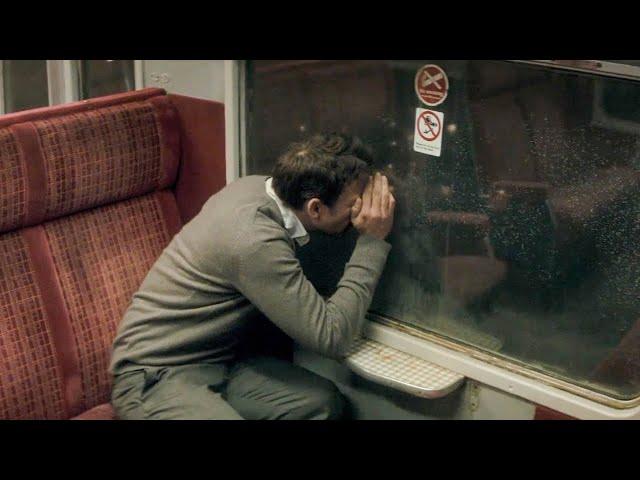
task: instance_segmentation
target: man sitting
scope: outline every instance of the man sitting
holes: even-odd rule
[[[149,272],[124,315],[114,342],[110,371],[114,374],[112,403],[120,419],[341,419],[346,401],[332,382],[277,357],[247,354],[244,349],[262,315],[300,345],[338,359],[360,333],[368,308],[391,246],[384,240],[392,228],[395,202],[386,177],[379,174],[370,177],[371,155],[358,139],[340,134],[316,135],[306,141],[292,144],[277,162],[272,177],[246,176],[227,186],[207,201],[200,212],[175,236]],[[294,250],[309,241],[308,231],[316,230],[339,235],[352,224],[360,232],[356,246],[334,294],[325,300],[305,277]]]

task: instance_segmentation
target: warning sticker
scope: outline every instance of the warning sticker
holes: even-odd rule
[[[438,66],[433,64],[423,66],[419,69],[415,77],[415,91],[420,100],[427,105],[434,106],[441,104],[447,98],[449,87],[449,83],[448,78],[443,69]]]
[[[439,157],[441,153],[442,135],[444,120],[444,113],[420,108],[416,108],[416,116],[414,138],[414,150],[421,153]]]

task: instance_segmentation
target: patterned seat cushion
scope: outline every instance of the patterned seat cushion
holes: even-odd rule
[[[162,196],[156,193],[83,212],[47,223],[44,227],[51,251],[54,266],[59,279],[65,310],[68,317],[77,354],[82,388],[82,399],[78,408],[85,409],[108,401],[111,385],[108,370],[112,343],[119,323],[132,297],[156,259],[173,237],[164,217]],[[171,194],[164,197],[169,202],[174,202]]]
[[[104,403],[84,412],[77,416],[72,418],[72,420],[117,420],[116,414],[112,406],[108,403]]]
[[[54,218],[94,206],[101,205],[143,194],[167,183],[163,166],[160,131],[153,105],[149,102],[139,102],[132,104],[119,105],[90,112],[85,112],[33,123],[41,147],[46,174],[46,195],[44,219]]]
[[[179,129],[176,111],[165,96],[148,100],[127,103],[0,128],[0,179],[3,187],[0,191],[0,232],[37,224],[73,213],[168,188],[175,183],[180,155]]]
[[[19,226],[24,224],[26,217],[26,206],[27,184],[25,167],[21,159],[18,142],[12,132],[8,129],[2,129],[0,132],[0,184],[2,187],[0,190],[0,232],[11,230]]]
[[[52,331],[47,319],[44,300],[37,282],[33,263],[30,258],[25,240],[20,233],[15,232],[0,236],[0,256],[3,260],[0,264],[0,419],[61,419],[67,417],[63,395],[63,386]]]
[[[108,371],[112,341],[118,324],[133,294],[154,262],[181,225],[174,195],[168,188],[175,184],[180,154],[180,130],[176,111],[169,99],[161,91],[145,97],[141,96],[123,102],[114,95],[112,105],[101,100],[94,109],[83,102],[82,109],[71,107],[65,114],[19,117],[16,123],[4,122],[0,132],[0,304],[0,419],[58,419],[80,417],[112,416],[106,403],[109,398],[111,380]]]

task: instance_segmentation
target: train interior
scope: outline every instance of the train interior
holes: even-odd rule
[[[30,109],[73,103],[70,113],[86,102],[101,108],[127,102],[125,115],[157,113],[161,156],[150,158],[168,173],[153,186],[95,194],[111,201],[157,201],[147,211],[156,218],[170,218],[174,229],[189,219],[205,196],[241,175],[269,175],[278,156],[289,143],[317,132],[340,131],[359,136],[374,151],[375,168],[389,177],[397,202],[394,227],[388,241],[393,246],[369,311],[369,321],[404,336],[412,347],[392,351],[405,362],[392,368],[402,377],[405,368],[428,369],[431,362],[457,379],[437,396],[416,393],[416,385],[370,374],[289,344],[291,359],[333,380],[353,402],[356,419],[462,419],[605,418],[640,418],[640,73],[640,61],[610,61],[625,74],[566,67],[548,61],[444,60],[48,61],[44,64],[1,60],[0,128],[10,125],[18,111],[29,121]],[[354,248],[357,233],[352,227],[338,237],[311,231],[311,242],[296,251],[303,270],[319,292],[327,297],[334,291]],[[14,230],[52,220],[47,235],[60,241],[74,237],[73,225],[44,210],[31,218],[31,211],[1,224],[7,257],[24,256]],[[441,148],[435,156],[416,148],[416,114],[426,108],[439,114]],[[425,65],[435,65],[448,79],[444,100],[433,105],[424,101],[417,90],[417,74]],[[12,182],[19,177],[15,152],[0,151],[0,174],[11,195],[21,194]],[[441,358],[417,353],[421,341],[465,358],[465,369],[441,363]],[[491,381],[473,364],[504,372],[510,383]],[[58,215],[74,215],[107,202],[102,200],[67,208]],[[34,128],[45,133],[49,114],[34,110]],[[29,232],[24,243],[33,254],[45,238]],[[0,285],[14,285],[14,270],[0,268]],[[100,393],[88,408],[105,400],[106,374],[100,371]],[[113,326],[103,332],[101,361],[85,360],[102,365]],[[18,196],[9,197],[0,209],[9,216],[18,211],[13,203]],[[137,100],[100,100],[125,92],[141,97]],[[8,295],[3,304],[7,323],[15,317]],[[46,181],[31,172],[25,191]],[[215,168],[208,162],[206,149],[216,149]],[[159,253],[160,243],[145,248],[147,257]],[[176,157],[174,167],[168,167],[164,148]],[[172,135],[180,136],[183,151],[172,147]],[[127,283],[142,280],[143,271],[125,279]],[[66,256],[60,243],[52,260]],[[139,208],[133,223],[146,224]],[[33,138],[23,129],[17,143]],[[512,390],[519,380],[531,389]],[[74,397],[67,386],[67,407]],[[120,175],[131,175],[125,164]],[[148,100],[169,93],[168,99]],[[530,394],[541,389],[549,395]]]

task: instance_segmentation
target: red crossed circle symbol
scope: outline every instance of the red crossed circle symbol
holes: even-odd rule
[[[421,138],[427,141],[433,141],[437,139],[441,132],[441,124],[437,115],[433,111],[426,110],[419,115],[416,124],[416,128]]]
[[[419,69],[414,80],[416,93],[421,100],[426,104],[430,106],[436,106],[443,102],[447,98],[449,87],[448,77],[443,69],[437,65],[429,64]]]

